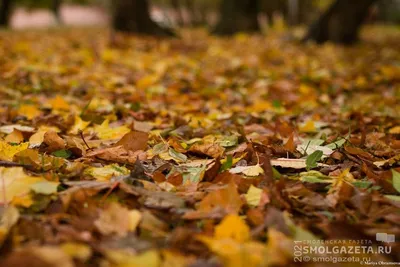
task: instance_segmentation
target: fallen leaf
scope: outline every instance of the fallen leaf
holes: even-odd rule
[[[44,134],[43,138],[43,142],[48,146],[47,149],[50,153],[56,151],[56,150],[60,150],[65,148],[65,142],[56,132],[52,131],[48,131]]]
[[[130,172],[126,167],[120,166],[117,164],[112,164],[102,167],[90,167],[85,169],[84,174],[92,176],[94,178],[99,181],[109,181],[112,177],[126,175]]]
[[[251,166],[238,166],[229,170],[229,172],[235,174],[239,173],[243,173],[244,175],[252,177],[257,176],[264,173],[264,171],[262,167],[258,164],[257,165]]]
[[[57,110],[64,110],[66,111],[70,109],[70,105],[65,101],[61,95],[57,95],[55,98],[48,100],[48,104],[50,105],[52,109]]]
[[[103,140],[112,139],[116,139],[121,138],[131,130],[126,126],[112,127],[109,126],[109,120],[105,120],[101,125],[95,125],[94,130],[95,133],[97,134],[99,138]]]
[[[15,143],[17,144],[23,142],[24,140],[23,133],[18,130],[14,129],[14,131],[8,135],[6,136],[5,141],[9,143]]]
[[[19,219],[20,215],[18,209],[13,206],[8,206],[10,207],[5,207],[1,209],[0,210],[0,246],[1,248],[11,228],[16,224]]]
[[[79,116],[75,116],[74,123],[70,129],[69,132],[71,134],[77,135],[79,132],[84,130],[88,127],[91,122],[90,121],[86,121],[82,120]]]
[[[250,238],[250,230],[246,223],[239,216],[234,214],[231,214],[226,216],[220,224],[215,227],[215,238],[218,239],[232,239],[238,242],[245,242],[249,240]]]
[[[66,242],[68,243],[63,243],[60,247],[62,251],[72,258],[77,259],[83,262],[87,261],[92,255],[92,251],[90,247],[88,245],[80,243],[70,242]]]
[[[11,145],[5,142],[0,140],[0,160],[11,161],[13,160],[14,155],[21,151],[23,151],[27,149],[29,145],[29,143],[22,143],[18,145]]]
[[[147,149],[148,135],[147,133],[137,131],[133,131],[124,135],[116,144],[116,146],[121,146],[126,150],[134,152],[139,150],[143,150],[143,151]]]
[[[400,193],[400,173],[393,169],[391,170],[392,172],[392,176],[393,186],[397,191],[398,192]]]
[[[115,234],[119,236],[126,236],[129,232],[134,231],[138,224],[141,218],[140,212],[136,210],[129,210],[117,203],[113,202],[108,205],[106,209],[101,212],[99,217],[94,223],[99,232],[104,235],[108,235]]]
[[[45,179],[41,177],[36,177],[30,176],[25,174],[22,167],[18,167],[8,168],[0,167],[0,176],[3,181],[0,192],[0,203],[4,204],[8,203],[14,199],[14,197],[21,197],[28,194],[32,190],[36,189],[39,192],[49,193],[53,193],[57,187],[58,183],[54,182],[49,182]]]
[[[249,188],[249,189],[245,196],[247,203],[251,206],[255,206],[255,207],[259,205],[262,196],[263,190],[252,185]]]

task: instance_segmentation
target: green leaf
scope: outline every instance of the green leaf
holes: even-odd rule
[[[192,183],[196,183],[200,182],[203,178],[206,170],[206,165],[203,165],[199,167],[186,167],[182,170],[183,182],[184,183],[188,181],[189,181]]]
[[[347,140],[344,138],[342,138],[338,140],[325,146],[326,147],[330,148],[331,149],[336,149],[341,147],[345,144]]]
[[[353,182],[352,184],[357,187],[363,189],[369,188],[372,184],[372,182],[368,181],[355,181],[357,182]]]
[[[303,176],[299,179],[303,182],[314,183],[332,183],[332,180],[329,180],[321,179],[315,176]]]
[[[58,150],[52,153],[52,155],[58,157],[68,159],[72,154],[72,152],[68,150],[62,149],[63,150]]]
[[[130,109],[134,111],[134,112],[138,112],[140,110],[141,106],[140,102],[135,102],[131,104]]]
[[[232,155],[228,155],[227,158],[226,162],[223,163],[220,168],[220,172],[226,171],[227,170],[231,168],[233,164],[233,160]]]
[[[277,180],[279,180],[281,177],[282,176],[280,172],[279,174],[279,171],[274,167],[272,167],[273,174],[273,178]]]
[[[395,201],[399,201],[400,203],[400,196],[394,195],[384,195],[385,197],[391,200]]]
[[[225,136],[220,140],[217,142],[223,147],[229,147],[236,146],[238,143],[238,137],[234,135],[230,136]]]
[[[315,151],[307,157],[306,162],[306,169],[309,170],[318,166],[317,162],[322,159],[323,153],[321,150],[317,150]]]
[[[400,173],[393,169],[392,170],[391,169],[392,173],[393,186],[397,191],[398,192],[400,193]]]
[[[171,148],[169,148],[169,155],[173,158],[177,159],[178,161],[185,162],[187,160],[187,156],[183,154],[178,152],[175,150]]]
[[[157,155],[164,152],[168,149],[168,145],[167,145],[164,143],[158,143],[160,144],[156,144],[153,148],[153,154],[156,155]]]

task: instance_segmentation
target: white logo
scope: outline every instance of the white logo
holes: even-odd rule
[[[395,236],[394,234],[380,233],[376,233],[376,241],[379,241],[389,243],[395,242]]]

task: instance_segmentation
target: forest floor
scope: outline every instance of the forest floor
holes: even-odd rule
[[[325,266],[329,263],[346,261],[348,266],[359,266],[361,262],[399,262],[400,212],[400,30],[392,27],[370,27],[363,33],[363,42],[351,47],[332,45],[299,44],[284,33],[272,32],[265,36],[239,34],[231,38],[212,37],[201,31],[183,31],[181,39],[164,40],[139,37],[116,36],[110,46],[108,32],[103,29],[58,29],[0,32],[0,266],[233,266],[289,266],[295,263],[305,266]]]

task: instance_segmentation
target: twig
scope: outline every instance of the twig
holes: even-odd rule
[[[26,168],[31,167],[31,165],[27,165],[13,162],[7,161],[0,161],[0,167],[28,167]]]
[[[91,148],[86,141],[83,135],[83,132],[80,130],[79,132],[82,139],[86,146],[87,146],[88,150],[91,150]]]

